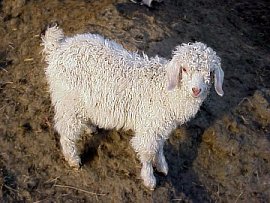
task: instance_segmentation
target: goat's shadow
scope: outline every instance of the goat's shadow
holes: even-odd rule
[[[198,176],[192,167],[194,161],[197,157],[198,153],[198,148],[201,142],[201,137],[205,129],[211,123],[207,122],[210,118],[207,111],[202,110],[195,119],[189,122],[188,126],[184,126],[187,137],[184,139],[179,139],[176,135],[171,135],[171,138],[166,143],[164,147],[164,152],[169,168],[169,172],[167,176],[165,176],[159,173],[155,172],[155,175],[157,179],[157,190],[153,191],[152,197],[154,202],[161,202],[171,200],[178,200],[178,199],[196,202],[212,202],[211,198],[203,184],[199,180]],[[98,129],[98,132],[90,137],[85,135],[82,141],[84,144],[81,156],[82,162],[83,165],[87,165],[93,161],[98,156],[98,150],[99,146],[108,141],[110,133],[108,130]],[[170,192],[170,194],[166,194],[164,197],[160,197],[161,193],[158,189],[160,188],[165,188],[166,192]],[[205,121],[203,126],[198,124],[202,118],[202,116]],[[127,142],[126,139],[121,142]]]
[[[198,154],[198,150],[200,145],[202,141],[202,134],[209,124],[205,123],[206,126],[198,125],[199,120],[203,117],[207,116],[207,112],[201,111],[198,116],[186,125],[180,128],[185,131],[186,137],[184,138],[180,138],[174,134],[170,138],[166,144],[164,148],[164,152],[169,168],[168,176],[164,176],[160,174],[157,174],[158,183],[158,187],[163,187],[167,185],[168,182],[173,188],[173,190],[171,190],[170,199],[173,200],[198,202],[213,202],[205,186],[200,181],[198,176],[196,172],[193,168],[193,161],[197,158]],[[159,195],[154,195],[153,198],[155,202],[159,202]]]
[[[109,132],[108,130],[98,129],[97,127],[97,131],[92,134],[94,135],[88,136],[90,135],[83,136],[82,143],[83,147],[82,145],[81,159],[82,165],[84,165],[88,163],[91,163],[98,154],[98,148],[101,144],[101,143],[105,141],[108,136]]]

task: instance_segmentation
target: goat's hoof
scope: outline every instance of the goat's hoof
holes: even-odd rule
[[[67,159],[68,163],[70,166],[71,167],[76,170],[79,170],[81,166],[81,161],[79,157],[75,157],[77,158]]]
[[[161,173],[166,176],[168,173],[168,165],[166,161],[165,160],[162,162],[156,162],[155,161],[154,166],[156,170],[157,171]]]
[[[152,191],[155,190],[156,184],[156,182],[150,182],[152,183],[147,182],[147,184],[144,180],[144,183],[145,187],[146,187],[150,190]]]
[[[159,166],[161,165],[156,166],[156,170],[166,176],[168,173],[168,166],[169,165],[165,164],[163,165]]]
[[[154,177],[151,178],[146,180],[144,178],[144,183],[145,187],[149,188],[148,189],[153,191],[155,189],[156,185],[156,178]]]

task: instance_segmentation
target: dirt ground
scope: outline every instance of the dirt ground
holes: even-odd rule
[[[270,53],[270,3],[266,0],[241,0],[237,1],[199,0],[165,0],[162,4],[155,3],[151,9],[125,0],[76,0],[5,0],[0,2],[0,178],[0,202],[7,202],[270,202]],[[222,67],[225,73],[224,88],[225,95],[221,99],[213,90],[194,120],[175,130],[166,144],[165,153],[169,166],[169,176],[157,175],[157,187],[155,191],[145,189],[140,178],[140,164],[129,144],[132,132],[105,131],[100,128],[94,136],[87,136],[78,144],[86,148],[81,151],[84,164],[78,172],[69,167],[62,156],[58,135],[53,129],[53,114],[44,73],[45,63],[41,57],[40,36],[48,25],[56,22],[61,26],[67,35],[88,32],[99,33],[124,45],[127,49],[143,51],[152,57],[157,54],[169,59],[174,46],[184,42],[201,41],[213,48],[222,59]]]

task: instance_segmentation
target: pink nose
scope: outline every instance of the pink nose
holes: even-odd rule
[[[200,88],[192,88],[192,91],[195,96],[198,96],[200,94],[201,90]]]

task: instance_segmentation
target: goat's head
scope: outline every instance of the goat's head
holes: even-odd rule
[[[214,84],[216,92],[219,96],[223,96],[224,92],[223,93],[222,86],[224,77],[224,73],[221,67],[220,59],[212,49],[208,47],[204,44],[199,42],[194,42],[196,43],[182,44],[181,46],[177,46],[175,51],[173,52],[173,56],[172,60],[168,63],[167,67],[168,85],[168,90],[173,90],[179,86],[189,92],[191,96],[196,97],[201,97],[207,93],[211,85],[211,72],[214,76]]]

